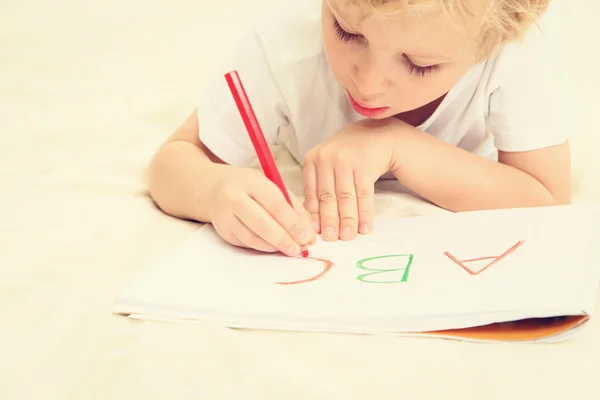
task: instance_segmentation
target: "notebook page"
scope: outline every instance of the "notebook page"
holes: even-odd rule
[[[580,288],[591,264],[597,265],[598,229],[592,221],[598,216],[597,209],[558,208],[469,213],[378,222],[375,233],[353,242],[319,243],[311,249],[311,259],[292,259],[279,255],[267,255],[235,248],[223,242],[210,226],[203,227],[178,249],[125,292],[118,302],[120,312],[128,307],[159,308],[165,318],[169,312],[215,321],[231,326],[273,327],[296,329],[326,327],[330,330],[366,332],[391,330],[452,329],[465,320],[479,325],[493,322],[496,315],[504,315],[503,319],[554,316],[566,312],[582,312]],[[566,224],[577,226],[578,234],[557,227]],[[583,234],[590,240],[578,240]]]

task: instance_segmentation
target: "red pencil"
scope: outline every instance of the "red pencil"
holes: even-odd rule
[[[224,75],[241,116],[257,155],[258,159],[267,178],[277,185],[283,194],[289,205],[294,208],[290,198],[263,133],[237,71],[232,71]],[[308,251],[303,245],[301,254],[304,258],[308,257]]]

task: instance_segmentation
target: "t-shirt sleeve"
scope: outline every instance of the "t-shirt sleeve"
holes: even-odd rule
[[[267,142],[271,145],[275,144],[280,126],[288,124],[288,114],[286,105],[276,82],[264,49],[264,45],[256,31],[252,31],[241,43],[228,65],[229,69],[225,70],[209,83],[197,108],[199,135],[205,146],[226,163],[236,166],[247,166],[257,157],[249,136],[224,76],[228,72],[236,69]]]
[[[573,99],[569,96],[565,79],[568,75],[556,49],[552,50],[547,43],[538,48],[527,46],[511,54],[509,49],[503,60],[498,60],[498,63],[511,63],[517,65],[490,95],[489,104],[488,126],[493,135],[496,148],[501,151],[510,152],[529,151],[566,143],[571,133],[569,127],[573,117],[572,103]]]

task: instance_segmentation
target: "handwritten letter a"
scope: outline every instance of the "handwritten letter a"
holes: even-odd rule
[[[443,253],[450,259],[466,271],[471,275],[477,275],[488,269],[499,262],[513,252],[522,245],[525,241],[519,241],[514,245],[499,256],[494,256],[475,258],[476,259],[459,260],[449,252]],[[488,264],[478,271],[474,271],[466,265],[467,263],[478,262],[476,261],[491,260],[489,264]]]

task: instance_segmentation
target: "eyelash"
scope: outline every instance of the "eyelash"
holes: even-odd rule
[[[439,69],[439,65],[425,66],[419,66],[415,64],[405,55],[403,57],[403,61],[407,68],[410,74],[419,76],[423,77]],[[350,33],[344,30],[335,19],[333,25],[336,34],[341,41],[346,42],[357,39],[362,37],[359,35]]]
[[[334,19],[333,25],[337,35],[339,39],[343,41],[343,42],[347,42],[351,40],[356,39],[360,37],[360,35],[353,34],[346,31],[340,26],[338,22]]]
[[[409,71],[409,73],[423,77],[439,69],[439,66],[437,65],[426,66],[426,67],[416,65],[405,56],[404,55],[403,59]]]

